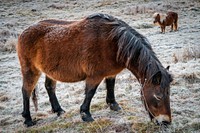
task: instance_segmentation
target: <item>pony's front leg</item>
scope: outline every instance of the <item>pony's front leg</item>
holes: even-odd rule
[[[121,109],[119,106],[120,105],[116,102],[115,98],[114,89],[115,82],[115,78],[106,78],[105,82],[106,80],[106,87],[107,91],[106,100],[107,104],[109,105],[111,110],[117,111]]]
[[[90,104],[93,97],[99,84],[100,83],[94,84],[89,83],[86,81],[85,96],[84,102],[83,103],[80,108],[80,112],[82,120],[87,122],[94,121],[94,120],[91,115],[90,110]]]
[[[51,102],[52,110],[55,114],[56,111],[58,116],[59,116],[65,112],[61,107],[57,99],[55,92],[56,85],[56,81],[53,80],[46,76],[45,85],[45,87],[48,93],[50,104]]]
[[[165,26],[161,26],[161,33],[163,33],[164,35],[165,31]]]

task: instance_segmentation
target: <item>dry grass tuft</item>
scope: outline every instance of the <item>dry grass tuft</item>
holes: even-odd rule
[[[100,1],[98,5],[95,5],[98,7],[102,7],[108,5],[112,5],[112,1],[110,0],[102,0],[104,1]]]
[[[139,132],[156,132],[160,130],[161,130],[160,127],[161,126],[156,126],[154,123],[150,122],[148,123],[134,123],[131,128],[132,128],[132,131]]]
[[[176,51],[173,55],[173,61],[174,63],[181,62],[187,62],[188,60],[200,58],[200,45],[196,45],[198,46],[192,46],[184,48],[182,48],[182,49],[178,51],[176,49]]]
[[[123,13],[127,15],[134,15],[141,14],[150,13],[150,14],[154,12],[155,12],[155,7],[154,7],[151,5],[140,5],[138,6],[137,4],[136,6],[132,6],[128,7],[124,10],[120,11]]]
[[[102,119],[98,119],[93,122],[87,123],[78,123],[80,124],[76,125],[76,129],[77,128],[79,132],[87,132],[91,133],[96,132],[103,132],[112,125],[112,121],[111,121],[108,119],[100,118]]]
[[[5,126],[11,123],[7,122],[9,121],[9,118],[2,118],[4,119],[0,119],[0,126]]]
[[[80,111],[77,109],[70,109],[70,110],[64,113],[63,116],[60,117],[66,118],[70,118],[76,115],[77,113],[78,115]]]
[[[44,132],[53,132],[57,131],[61,129],[70,128],[68,127],[72,126],[72,123],[70,122],[66,123],[55,122],[45,125],[43,125],[39,127],[36,127],[28,128],[24,130],[19,130],[16,132],[29,132],[33,133]]]
[[[9,52],[16,51],[17,39],[13,37],[9,38],[5,43],[0,43],[0,51],[7,52]]]
[[[153,24],[143,23],[141,24],[137,24],[139,25],[135,26],[135,28],[140,29],[144,29],[153,28]]]
[[[36,118],[37,122],[39,120],[44,119],[48,117],[48,114],[44,112],[37,112],[35,120]]]
[[[126,104],[129,102],[126,100],[121,100],[119,103],[119,104],[123,110],[123,111],[131,113],[135,113],[136,112],[133,107],[130,106],[132,105]]]
[[[183,79],[185,79],[187,82],[192,83],[193,83],[200,80],[200,75],[197,74],[199,73],[193,72],[189,73],[186,73],[182,75]]]
[[[1,95],[3,96],[0,96],[0,102],[5,102],[9,100],[9,97],[5,95]]]
[[[105,109],[109,106],[106,104],[104,103],[106,102],[100,102],[96,104],[94,104],[91,106],[91,110],[92,112],[99,111],[103,109]]]
[[[132,132],[131,128],[131,124],[129,123],[124,123],[120,124],[112,125],[111,128],[113,131],[114,132],[121,133],[128,132]]]
[[[0,110],[4,110],[5,108],[5,106],[1,105],[0,106]]]
[[[90,122],[88,123],[80,121],[72,121],[68,122],[54,121],[53,123],[47,124],[42,124],[44,125],[37,127],[39,126],[23,129],[24,130],[19,130],[16,132],[90,132],[88,133],[97,132],[101,132],[105,131],[105,129],[109,128],[109,126],[113,123],[108,119],[100,119],[98,120],[93,121],[95,122]]]
[[[180,133],[178,132],[183,133],[195,132],[196,133],[195,131],[197,131],[197,133],[200,128],[200,123],[199,122],[195,122],[193,123],[192,123],[181,128],[179,128],[175,129],[175,132]]]

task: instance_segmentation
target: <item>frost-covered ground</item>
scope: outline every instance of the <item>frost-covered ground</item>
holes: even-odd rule
[[[103,82],[99,87],[92,101],[91,111],[95,121],[91,123],[84,123],[80,118],[79,109],[84,97],[84,82],[71,83],[58,83],[57,88],[57,95],[61,105],[65,109],[66,113],[62,117],[58,117],[51,113],[51,109],[47,94],[43,84],[44,80],[44,76],[41,77],[38,84],[39,108],[39,112],[34,112],[33,104],[31,102],[31,113],[33,118],[37,120],[37,124],[30,128],[26,128],[23,124],[24,120],[21,115],[22,109],[21,79],[20,68],[14,46],[17,42],[17,36],[26,28],[32,24],[42,20],[50,18],[68,20],[78,20],[90,14],[98,12],[107,13],[123,20],[138,31],[146,36],[152,44],[153,49],[164,66],[170,65],[170,71],[174,76],[174,80],[171,86],[171,105],[173,120],[166,132],[200,132],[200,49],[200,3],[196,0],[189,1],[185,0],[169,0],[165,1],[157,0],[136,1],[128,0],[89,0],[91,1],[83,0],[78,1],[72,0],[52,0],[54,1],[42,0],[35,1],[27,0],[2,0],[0,4],[0,132],[28,132],[26,131],[45,132],[51,131],[60,132],[158,132],[162,131],[159,127],[150,122],[148,116],[140,99],[140,85],[132,74],[126,69],[117,76],[116,85],[116,98],[122,107],[122,111],[118,112],[111,111],[106,104],[105,99],[106,90]],[[165,34],[160,34],[160,28],[152,24],[152,13],[159,11],[165,12],[169,10],[176,11],[179,15],[179,28],[177,32],[169,32],[170,27],[168,27]]]

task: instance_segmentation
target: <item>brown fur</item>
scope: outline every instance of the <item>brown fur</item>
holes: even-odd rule
[[[171,31],[177,31],[178,27],[178,14],[174,12],[169,12],[165,15],[161,15],[160,13],[155,13],[153,17],[154,17],[155,21],[154,19],[154,24],[157,23],[158,23],[158,24],[161,28],[161,33],[165,33],[165,30],[166,26],[171,26]],[[164,20],[161,20],[162,19]]]

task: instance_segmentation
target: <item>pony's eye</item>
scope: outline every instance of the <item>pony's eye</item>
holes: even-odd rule
[[[155,95],[153,95],[156,100],[160,101],[160,100],[163,98],[159,96],[154,94]]]

